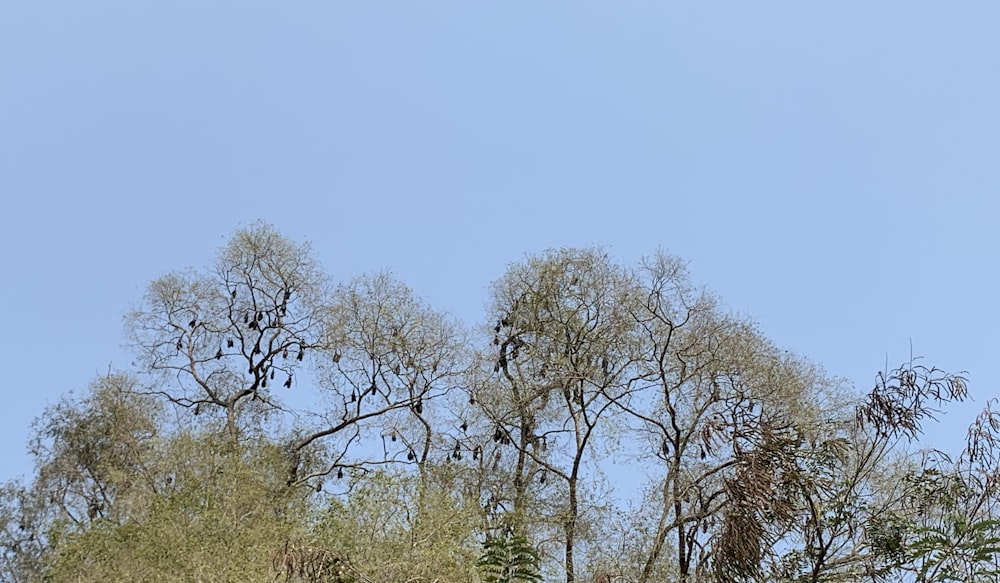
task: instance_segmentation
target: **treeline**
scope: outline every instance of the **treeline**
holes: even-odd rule
[[[873,390],[862,395],[764,337],[752,322],[727,312],[709,293],[691,283],[683,262],[662,252],[625,266],[598,249],[556,249],[515,263],[492,285],[484,324],[469,327],[428,305],[385,272],[334,283],[315,261],[308,246],[285,238],[266,224],[238,230],[205,270],[171,273],[151,282],[139,308],[126,318],[127,338],[136,358],[132,369],[102,376],[82,395],[67,397],[38,418],[30,447],[36,466],[31,480],[5,484],[0,495],[0,581],[113,581],[506,582],[543,580],[649,582],[993,581],[1000,576],[1000,524],[996,523],[1000,417],[988,407],[969,429],[967,448],[955,455],[919,447],[923,423],[949,402],[967,398],[965,378],[912,362],[877,375]]]

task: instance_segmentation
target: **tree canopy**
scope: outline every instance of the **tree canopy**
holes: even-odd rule
[[[861,392],[766,338],[753,321],[727,311],[711,293],[691,282],[684,262],[660,250],[632,265],[615,260],[602,248],[551,249],[508,266],[491,287],[481,322],[465,323],[430,305],[388,272],[337,280],[322,270],[309,248],[260,223],[236,231],[205,270],[167,273],[150,283],[138,307],[124,319],[134,367],[100,376],[80,395],[69,395],[38,417],[29,449],[36,463],[33,477],[0,487],[0,579],[17,583],[124,580],[170,581],[447,582],[535,581],[674,582],[994,581],[1000,574],[1000,519],[996,506],[1000,469],[1000,416],[991,401],[969,429],[966,448],[951,454],[921,445],[924,424],[949,403],[969,398],[966,378],[914,360],[876,374],[872,389]]]

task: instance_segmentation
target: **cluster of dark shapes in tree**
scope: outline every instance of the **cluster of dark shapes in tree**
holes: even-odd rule
[[[502,445],[509,445],[512,443],[507,433],[501,425],[497,425],[494,432],[493,437],[493,442]]]
[[[519,337],[514,336],[502,341],[499,335],[502,328],[512,326],[508,317],[498,320],[494,328],[495,335],[493,339],[494,345],[500,346],[499,350],[500,354],[494,366],[494,372],[498,372],[502,369],[506,368],[508,361],[508,356],[510,360],[516,359],[520,354],[520,350],[525,347],[525,343]]]

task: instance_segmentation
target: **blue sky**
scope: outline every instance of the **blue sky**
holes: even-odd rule
[[[662,247],[690,261],[692,274],[736,310],[754,317],[775,341],[868,389],[876,371],[917,354],[948,370],[968,370],[976,403],[956,410],[931,432],[932,444],[956,444],[976,410],[998,391],[990,376],[1000,315],[995,301],[1000,138],[998,2],[296,2],[6,2],[0,8],[0,188],[6,221],[1,231],[4,383],[0,422],[0,480],[31,471],[24,449],[31,419],[69,389],[81,389],[109,367],[128,367],[120,320],[151,279],[170,270],[206,266],[234,228],[263,218],[291,238],[311,240],[324,267],[338,280],[388,267],[433,304],[473,323],[481,317],[489,283],[525,254],[551,247],[602,244],[626,262]]]

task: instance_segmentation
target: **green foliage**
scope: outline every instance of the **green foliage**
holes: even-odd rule
[[[908,547],[911,560],[920,567],[917,572],[918,582],[939,583],[1000,580],[1000,527],[1000,521],[992,519],[969,522],[960,516],[951,516],[941,525],[917,528],[914,534],[914,539]]]
[[[449,472],[453,465],[428,467],[425,484],[418,477],[397,471],[378,471],[352,479],[351,495],[331,497],[316,519],[310,538],[324,548],[334,549],[350,559],[351,564],[360,572],[377,581],[440,580],[469,580],[476,575],[475,562],[478,555],[478,542],[475,537],[478,530],[477,505],[456,493]]]
[[[537,552],[527,539],[522,536],[511,535],[487,540],[483,546],[483,553],[479,560],[478,565],[487,583],[499,583],[538,582],[542,579],[539,573],[539,556]]]
[[[213,435],[181,434],[161,443],[160,459],[148,459],[154,481],[141,494],[142,512],[121,523],[100,519],[84,529],[65,521],[56,524],[49,533],[52,550],[45,574],[49,581],[106,581],[110,580],[175,581],[269,581],[272,553],[283,542],[298,535],[307,507],[301,497],[284,485],[285,464],[276,447],[265,444],[233,448]]]

